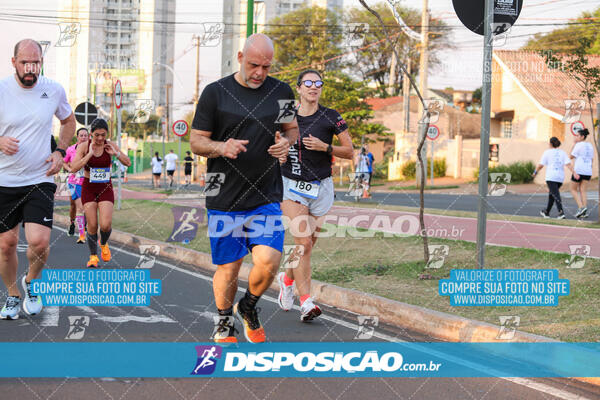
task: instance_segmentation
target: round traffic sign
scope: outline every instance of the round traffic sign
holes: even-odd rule
[[[454,9],[460,21],[471,31],[480,35],[484,35],[484,1],[462,0],[452,0]],[[523,4],[523,0],[494,0],[494,17],[492,23],[493,36],[507,31],[515,23],[521,11]]]
[[[98,117],[98,112],[96,107],[92,103],[88,102],[83,102],[76,106],[74,113],[75,117],[78,122],[86,127],[90,125],[92,121]]]
[[[123,97],[121,81],[120,80],[116,80],[114,88],[114,100],[116,108],[120,108],[122,104],[122,97]]]
[[[172,130],[174,134],[181,137],[186,135],[188,131],[188,123],[184,120],[178,120],[173,123]]]
[[[576,135],[578,131],[579,131],[586,128],[582,121],[576,121],[571,124],[570,128],[573,135]]]
[[[436,125],[430,124],[427,131],[427,138],[431,140],[435,140],[439,137],[440,131],[439,129]]]

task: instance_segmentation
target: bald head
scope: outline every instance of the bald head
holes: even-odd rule
[[[41,45],[36,41],[32,39],[23,39],[16,44],[14,48],[14,57],[17,58],[19,51],[20,51],[22,47],[23,49],[29,47],[37,48],[39,52],[39,56],[41,59],[43,51]]]
[[[274,53],[273,43],[269,37],[263,34],[253,34],[247,38],[243,50],[238,53],[238,60],[240,64],[239,82],[248,87],[255,89],[259,88],[267,77],[270,68]]]
[[[261,33],[253,34],[247,38],[243,49],[243,53],[247,54],[250,52],[255,52],[259,53],[265,57],[272,58],[274,50],[273,44],[271,39],[266,35]]]
[[[41,70],[43,50],[41,46],[37,41],[30,39],[25,39],[18,42],[15,46],[14,51],[14,55],[12,59],[12,63],[15,68],[16,76],[20,85],[24,88],[29,88],[34,86],[37,80]]]

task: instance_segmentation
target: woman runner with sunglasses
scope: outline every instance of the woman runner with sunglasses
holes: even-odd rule
[[[111,255],[107,242],[112,230],[112,218],[114,203],[114,195],[111,180],[111,157],[116,156],[119,161],[127,167],[131,165],[129,157],[122,152],[115,143],[107,140],[108,124],[104,119],[98,118],[92,122],[90,129],[90,140],[81,144],[77,148],[77,153],[70,167],[74,172],[84,167],[84,178],[81,197],[87,223],[87,241],[90,252],[90,257],[87,267],[98,267],[99,260],[97,255],[98,225],[100,225],[101,259],[106,262],[110,261]]]
[[[317,239],[317,232],[334,200],[334,187],[332,177],[332,156],[349,159],[353,156],[352,142],[346,123],[337,111],[325,107],[319,104],[323,83],[321,76],[316,70],[304,70],[298,77],[297,88],[300,98],[300,105],[297,115],[300,134],[296,143],[290,147],[287,160],[282,166],[283,183],[284,187],[282,207],[283,214],[291,220],[290,227],[296,246],[292,254],[299,256],[298,268],[288,268],[278,275],[280,290],[278,301],[281,308],[286,311],[292,308],[294,300],[294,285],[297,286],[301,308],[301,321],[308,322],[321,314],[320,308],[314,304],[310,294],[311,272],[310,259],[312,249]],[[339,146],[332,146],[334,136],[338,136]]]

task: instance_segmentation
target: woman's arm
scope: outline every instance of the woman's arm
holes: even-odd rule
[[[78,171],[85,165],[86,165],[90,158],[92,157],[93,153],[91,150],[90,142],[81,143],[81,144],[77,146],[77,151],[75,156],[73,160],[70,164],[71,164],[71,172],[74,173]],[[88,152],[88,146],[90,149]]]

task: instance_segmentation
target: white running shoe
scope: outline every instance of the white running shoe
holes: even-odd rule
[[[23,309],[27,314],[31,315],[35,315],[41,312],[43,307],[42,303],[41,296],[32,296],[30,290],[31,283],[26,283],[26,275],[21,280],[21,284],[23,289],[25,293],[25,298],[23,302]]]
[[[294,289],[295,283],[290,286],[285,286],[284,280],[285,272],[280,272],[277,277],[280,288],[280,290],[278,298],[278,302],[280,306],[283,310],[288,311],[293,307],[294,299]]]
[[[319,316],[322,312],[318,306],[314,304],[311,297],[308,297],[301,306],[301,322],[308,322]]]
[[[19,318],[20,304],[20,297],[8,296],[4,305],[0,312],[0,319],[15,320]]]

